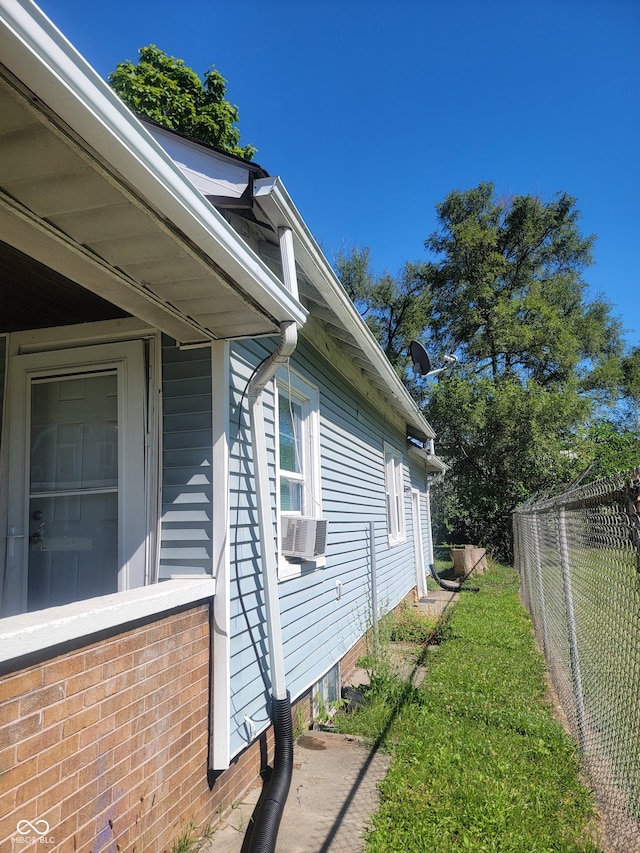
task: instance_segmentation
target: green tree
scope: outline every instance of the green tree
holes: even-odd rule
[[[609,476],[618,472],[628,472],[640,465],[640,434],[636,429],[625,427],[624,420],[610,420],[598,419],[587,426],[581,441],[577,442],[577,449],[584,472],[582,477],[583,481]]]
[[[135,64],[128,60],[120,63],[108,78],[110,85],[134,112],[170,129],[175,130],[193,139],[250,160],[257,149],[250,145],[239,147],[240,133],[236,126],[239,110],[226,99],[226,80],[213,66],[204,74],[204,84],[197,73],[185,65],[183,60],[170,57],[153,44],[139,49],[139,62]]]
[[[336,271],[344,287],[374,334],[391,363],[402,373],[407,361],[406,351],[408,342],[422,333],[429,320],[431,308],[430,293],[425,280],[425,268],[423,264],[406,262],[397,278],[387,273],[377,277],[371,270],[370,249],[353,248],[350,253],[339,252],[335,263]]]
[[[531,195],[497,198],[492,183],[482,183],[472,190],[452,192],[437,208],[438,228],[425,242],[431,260],[413,266],[410,288],[399,279],[393,285],[371,275],[367,264],[358,266],[338,263],[338,271],[385,350],[411,388],[417,389],[426,415],[438,434],[440,452],[451,468],[434,498],[435,518],[439,537],[490,545],[501,558],[511,555],[510,512],[528,496],[574,479],[586,457],[578,448],[595,413],[636,388],[636,361],[624,362],[620,326],[605,298],[591,298],[583,274],[592,261],[592,238],[580,234],[575,200],[564,193],[547,202]],[[407,369],[406,349],[411,337],[420,339],[437,359],[455,350],[461,366],[440,376],[437,382],[416,383]],[[353,253],[350,260],[363,258]]]
[[[464,367],[454,374],[445,375],[430,393],[425,411],[439,434],[442,450],[451,466],[451,492],[446,500],[436,501],[442,525],[454,536],[491,545],[503,558],[511,555],[510,513],[526,497],[574,479],[584,462],[584,454],[578,453],[579,435],[596,411],[616,395],[621,383],[622,345],[619,325],[603,297],[590,298],[583,274],[592,261],[592,238],[580,234],[575,200],[564,193],[547,202],[529,195],[497,200],[492,183],[484,183],[467,192],[453,192],[437,208],[439,228],[425,243],[437,259],[430,264],[429,280],[433,310],[429,333],[430,340],[457,349]]]

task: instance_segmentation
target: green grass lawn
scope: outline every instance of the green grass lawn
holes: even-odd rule
[[[341,718],[341,729],[375,738],[394,756],[390,770],[381,787],[382,801],[367,842],[367,853],[482,851],[534,853],[596,853],[601,850],[595,839],[596,818],[591,794],[580,780],[576,746],[554,719],[545,696],[544,662],[534,645],[530,623],[518,597],[518,577],[511,568],[496,565],[480,579],[481,592],[464,594],[447,622],[438,626],[437,646],[422,647],[420,662],[427,667],[427,677],[417,689],[395,677],[386,642],[382,640],[378,666],[372,666],[373,679],[362,710]]]

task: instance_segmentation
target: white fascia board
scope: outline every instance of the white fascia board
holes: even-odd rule
[[[336,316],[355,338],[364,355],[372,364],[383,379],[404,415],[412,424],[419,425],[428,438],[435,438],[435,433],[402,383],[370,330],[355,307],[298,211],[279,177],[262,178],[254,181],[254,196],[273,227],[288,227],[292,229],[296,251],[296,258],[306,274],[322,295]]]
[[[250,169],[232,161],[228,157],[223,161],[212,150],[161,127],[143,122],[145,129],[156,140],[194,185],[202,194],[234,198],[240,198],[249,185]]]
[[[308,313],[281,282],[200,193],[127,107],[36,5],[29,0],[0,0],[0,54],[3,64],[61,119],[142,199],[159,212],[223,270],[253,301],[278,322],[291,320],[303,326]]]
[[[4,618],[0,620],[0,662],[18,659],[26,655],[51,649],[60,644],[90,637],[98,632],[120,628],[126,631],[126,626],[140,619],[158,616],[180,607],[211,599],[215,595],[216,583],[212,577],[202,577],[198,579],[175,579],[143,587]]]
[[[444,473],[450,468],[439,457],[432,453],[430,453],[426,450],[415,446],[410,446],[409,450],[410,454],[414,455],[424,461],[427,471],[434,473]]]

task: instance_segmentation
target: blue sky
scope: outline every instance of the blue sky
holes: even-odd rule
[[[278,174],[328,258],[353,245],[370,247],[375,272],[398,272],[404,261],[426,259],[423,241],[436,228],[435,207],[453,189],[467,190],[484,180],[493,181],[499,195],[536,193],[546,200],[565,191],[577,198],[582,233],[597,235],[594,266],[585,273],[592,294],[604,293],[622,320],[630,345],[640,344],[639,274],[640,216],[640,0],[326,0],[321,4],[292,0],[225,2],[201,0],[179,3],[156,0],[118,0],[97,4],[79,0],[41,0],[40,6],[104,78],[123,59],[137,60],[137,49],[152,42],[201,73],[214,64],[228,80],[228,98],[239,107],[241,142],[257,146],[255,160],[273,175]]]

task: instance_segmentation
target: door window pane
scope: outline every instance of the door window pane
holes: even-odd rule
[[[78,379],[51,379],[33,382],[31,400],[31,466],[30,493],[80,489],[117,487],[118,465],[117,401],[117,377],[115,372],[88,376]]]
[[[117,373],[109,371],[68,378],[60,377],[33,380],[31,391],[28,609],[33,610],[114,592],[118,590],[118,472]]]
[[[28,610],[35,610],[110,593],[117,592],[118,553],[117,492],[101,494],[91,493],[54,497],[31,496],[30,503],[29,567],[28,584]]]

